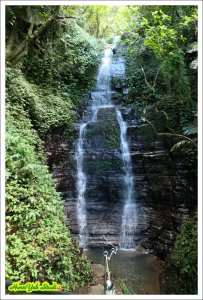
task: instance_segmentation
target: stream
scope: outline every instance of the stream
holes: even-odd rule
[[[156,256],[147,254],[139,255],[136,251],[124,250],[118,250],[116,254],[113,254],[109,263],[109,267],[112,274],[112,281],[116,280],[121,280],[125,283],[129,290],[133,294],[159,294],[160,292],[159,278],[160,266],[159,261]],[[95,263],[104,265],[104,260],[103,249],[88,249],[85,253],[89,259]]]

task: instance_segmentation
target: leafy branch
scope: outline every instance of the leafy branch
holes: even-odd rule
[[[153,129],[158,136],[173,136],[182,138],[186,141],[185,142],[193,144],[197,149],[197,143],[195,143],[195,141],[187,136],[180,134],[175,133],[173,132],[174,133],[162,132],[158,132],[154,125],[153,124],[153,123],[148,120],[145,116],[146,110],[144,110],[144,114],[141,115],[142,120],[148,123]],[[176,145],[174,145],[171,150],[175,150],[174,147]],[[180,141],[179,144],[180,146]]]
[[[76,17],[72,16],[67,16],[59,15],[59,11],[57,10],[55,14],[47,19],[45,23],[42,24],[39,28],[35,29],[36,25],[35,20],[36,22],[36,14],[31,15],[30,25],[27,31],[25,38],[18,44],[16,44],[16,36],[20,28],[22,21],[23,14],[25,13],[25,9],[26,8],[22,7],[20,8],[13,26],[11,30],[10,37],[9,37],[6,49],[6,55],[7,61],[14,65],[26,54],[29,44],[34,40],[40,36],[51,27],[54,21],[65,19],[76,19]]]
[[[141,66],[141,71],[142,71],[144,76],[145,82],[149,88],[150,89],[154,92],[152,93],[155,93],[155,87],[158,75],[161,69],[161,66],[158,68],[153,82],[153,85],[150,84],[147,79],[146,74],[142,65]]]

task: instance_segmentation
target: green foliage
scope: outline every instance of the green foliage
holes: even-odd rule
[[[39,41],[29,47],[27,59],[25,61],[27,75],[38,84],[43,82],[50,83],[56,90],[61,89],[62,84],[69,85],[78,84],[85,86],[88,82],[96,67],[97,67],[100,60],[101,49],[96,39],[92,37],[79,26],[77,24],[73,19],[67,19],[60,23],[54,24],[52,30],[47,34],[45,39]],[[39,74],[39,67],[41,71]]]
[[[187,70],[185,65],[184,54],[183,50],[178,48],[175,52],[171,52],[168,57],[164,62],[163,64],[163,68],[162,70],[165,81],[169,82],[170,84],[170,94],[175,94],[176,92],[176,96],[182,104],[183,102],[187,105],[191,99],[190,98],[191,93],[190,92],[190,87],[189,78],[187,75]]]
[[[116,21],[119,16],[119,8],[115,6],[105,5],[89,5],[87,6],[83,6],[84,8],[83,26],[85,30],[89,32],[92,35],[98,38],[105,37],[107,37],[113,33],[116,29]]]
[[[179,149],[180,147],[186,144],[187,144],[191,143],[187,140],[183,140],[179,142],[176,143],[176,145],[175,143],[171,149],[172,152]]]
[[[136,102],[142,105],[146,103],[153,103],[156,101],[156,97],[160,95],[165,87],[165,84],[163,80],[162,81],[158,75],[155,88],[156,90],[155,96],[151,89],[146,84],[143,73],[140,67],[143,67],[145,73],[147,78],[148,82],[152,85],[158,69],[160,67],[160,63],[159,59],[155,57],[150,49],[147,49],[143,54],[136,57],[132,56],[132,54],[125,59],[127,60],[126,67],[126,73],[127,77],[126,80],[126,84],[129,89],[128,104],[132,105]]]
[[[143,108],[147,106],[148,114],[148,119],[154,126],[158,132],[175,133],[189,137],[195,144],[197,140],[197,74],[196,70],[197,60],[197,38],[196,34],[197,18],[197,7],[193,6],[148,6],[130,7],[124,9],[123,13],[127,21],[125,25],[126,32],[123,36],[122,41],[125,47],[126,65],[126,72],[127,76],[126,85],[129,89],[129,93],[126,99],[126,103],[136,108],[137,104]],[[171,150],[181,153],[193,174],[196,172],[197,155],[192,142],[179,141]],[[147,134],[147,127],[142,130],[146,146],[148,149],[154,138],[152,133]],[[152,115],[150,107],[152,105],[156,113]],[[156,122],[162,116],[162,120]]]
[[[171,21],[171,17],[167,15],[160,9],[157,11],[152,11],[152,17],[153,21],[151,22],[146,18],[143,17],[143,21],[141,23],[141,27],[142,25],[145,29],[145,40],[144,42],[146,46],[148,46],[153,49],[153,50],[156,55],[160,55],[161,57],[174,49],[175,45],[173,44],[176,42],[177,36],[177,32],[174,28],[170,28]]]
[[[125,280],[121,279],[120,280],[120,287],[123,294],[131,295],[135,294],[135,293],[132,288],[128,287],[126,283],[125,284]]]
[[[172,263],[177,273],[179,282],[182,288],[182,293],[187,294],[197,294],[197,252],[198,254],[197,247],[197,222],[196,218],[192,218],[185,221],[184,222],[181,228],[181,231],[176,240],[175,247],[173,251],[172,258]]]
[[[26,112],[18,104],[15,106],[7,106],[7,112],[6,135],[6,225],[6,278],[16,281],[24,282],[37,280],[50,282],[55,281],[62,284],[63,289],[71,290],[78,286],[82,286],[91,282],[92,278],[90,267],[85,256],[79,254],[79,247],[71,238],[70,233],[65,224],[65,219],[62,199],[55,189],[55,185],[46,165],[38,157],[35,150],[39,139],[37,133],[33,128]]]
[[[120,131],[118,127],[113,127],[113,126],[108,128],[108,132],[105,143],[106,141],[107,148],[112,149],[118,149],[120,145]]]
[[[58,95],[54,95],[51,87],[47,85],[41,86],[28,82],[19,70],[7,69],[7,102],[11,102],[11,105],[18,104],[22,106],[28,113],[31,119],[34,126],[38,131],[41,137],[44,137],[45,134],[55,128],[64,127],[70,127],[75,118],[75,113],[73,110],[74,107],[70,97]]]
[[[62,131],[67,141],[71,142],[75,135],[72,124],[76,119],[87,98],[86,94],[94,82],[95,70],[100,59],[101,48],[95,39],[91,37],[72,19],[63,18],[54,21],[46,30],[28,45],[28,52],[24,52],[16,68],[7,68],[6,77],[6,210],[6,278],[16,281],[24,282],[37,280],[50,282],[55,281],[61,284],[64,290],[72,290],[77,287],[92,283],[92,273],[86,257],[80,253],[79,247],[73,240],[67,227],[63,207],[63,200],[56,191],[56,187],[46,165],[43,140],[47,133],[55,130]],[[32,22],[34,30],[46,23],[48,19],[59,14],[60,7],[20,7],[7,7],[7,43],[17,19],[16,30],[18,39],[14,40],[17,47],[26,36],[28,28]]]
[[[191,175],[197,176],[197,149],[190,141],[186,140],[182,140],[175,144],[174,144],[172,148],[171,149],[172,152],[176,152],[181,153],[184,158]]]
[[[185,127],[183,127],[183,134],[188,137],[190,137],[191,140],[182,140],[173,145],[172,149],[171,147],[171,152],[174,152],[179,151],[184,157],[190,171],[192,173],[196,176],[197,162],[197,148],[192,142],[193,140],[196,144],[197,140],[196,138],[197,134],[197,129],[196,125],[192,124],[189,124]]]
[[[106,158],[104,158],[100,160],[88,160],[86,163],[86,167],[90,173],[95,173],[95,172],[100,174],[102,172],[107,172],[113,170],[115,170],[120,171],[122,167],[122,161],[118,159]]]

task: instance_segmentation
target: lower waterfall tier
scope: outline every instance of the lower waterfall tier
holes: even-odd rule
[[[173,158],[172,163],[169,151],[163,147],[163,143],[157,138],[153,145],[153,149],[146,150],[143,141],[143,131],[144,125],[137,115],[131,112],[124,114],[128,122],[127,130],[134,177],[133,178],[137,196],[137,211],[138,221],[135,243],[141,246],[151,252],[163,257],[170,252],[176,236],[182,222],[188,215],[188,209],[195,204],[195,194],[190,183],[187,178],[188,174],[184,164],[180,158]],[[121,194],[121,179],[123,174],[121,160],[121,154],[118,148],[109,149],[108,147],[99,153],[99,149],[103,138],[101,134],[97,150],[92,149],[92,153],[87,154],[86,170],[90,173],[87,176],[87,188],[86,192],[87,200],[87,220],[89,235],[88,245],[92,247],[97,247],[103,245],[103,234],[107,237],[110,242],[118,245],[121,225],[123,204]],[[49,164],[56,179],[58,184],[58,190],[63,193],[65,201],[65,210],[68,220],[69,227],[77,240],[78,230],[76,211],[76,206],[77,196],[75,182],[76,184],[76,164],[73,150],[65,142],[58,134],[48,135],[46,146],[49,159]],[[87,133],[88,143],[86,139],[86,148],[90,143],[96,145],[95,131],[93,137],[94,143],[91,139],[91,133]],[[116,133],[116,119],[115,114],[112,114],[114,125],[110,127],[115,129],[113,133]],[[106,114],[108,115],[110,111],[116,110],[112,108],[106,108]],[[105,128],[102,134],[109,132]],[[105,126],[100,124],[98,121],[98,126]],[[92,126],[90,123],[88,131]]]

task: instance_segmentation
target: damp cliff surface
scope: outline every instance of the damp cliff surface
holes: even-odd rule
[[[137,239],[139,235],[137,229],[137,217],[138,213],[135,207],[136,195],[134,191],[134,187],[131,158],[128,145],[127,130],[126,124],[119,109],[112,102],[112,95],[114,92],[111,87],[111,77],[117,69],[124,75],[125,70],[124,62],[119,60],[116,68],[112,66],[112,50],[106,47],[104,54],[99,70],[97,78],[97,83],[94,91],[91,95],[93,101],[84,113],[82,121],[79,125],[79,137],[76,143],[76,154],[75,156],[77,164],[76,182],[77,196],[76,207],[77,225],[79,232],[79,242],[82,247],[94,247],[100,245],[104,235],[110,237],[111,242],[118,244],[123,248],[134,248],[137,244]]]
[[[159,138],[153,134],[152,129],[141,120],[141,112],[123,106],[120,110],[127,127],[127,137],[132,165],[133,185],[136,192],[134,199],[136,203],[136,230],[134,238],[135,246],[152,253],[154,253],[163,258],[170,253],[182,222],[189,214],[189,210],[195,203],[196,197],[194,187],[190,182],[188,171],[181,157],[177,157],[170,152],[171,138]],[[124,203],[122,195],[123,179],[124,172],[120,144],[120,130],[116,114],[116,107],[112,105],[105,107],[100,107],[97,112],[97,122],[89,122],[86,127],[86,132],[83,143],[84,153],[84,159],[83,170],[86,175],[86,189],[85,193],[87,226],[88,230],[88,247],[98,247],[103,245],[103,235],[113,244],[119,244],[120,240]],[[76,143],[68,146],[61,136],[56,133],[47,137],[46,147],[52,172],[58,183],[58,190],[62,192],[65,200],[65,210],[69,227],[75,238],[78,239],[79,231],[77,212],[77,189],[76,185],[77,175],[76,159],[75,155]],[[125,97],[126,89],[122,82],[124,65],[124,58],[114,58],[112,65],[112,74],[114,85],[118,92],[112,91],[112,102],[120,97]],[[90,104],[94,99],[94,93],[90,98]],[[74,124],[78,131],[80,124]],[[149,136],[153,136],[152,140]]]
[[[97,123],[93,126],[89,123],[87,130],[85,142],[84,141],[85,155],[84,170],[87,175],[86,204],[88,233],[89,237],[88,244],[90,246],[97,246],[103,242],[103,234],[114,243],[118,243],[119,228],[122,212],[122,206],[120,201],[121,197],[121,191],[122,177],[121,172],[122,162],[118,151],[119,145],[119,128],[116,120],[115,109],[113,106],[112,108],[100,108],[97,115]]]

